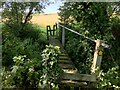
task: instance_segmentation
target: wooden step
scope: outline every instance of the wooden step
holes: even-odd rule
[[[73,73],[63,73],[62,78],[63,80],[67,80],[80,81],[86,81],[95,82],[96,80],[96,79],[95,75],[81,74],[77,72]]]
[[[63,69],[77,69],[73,66],[75,65],[69,64],[59,64],[59,66]]]
[[[66,60],[71,59],[67,56],[59,56],[59,58],[63,60]]]
[[[61,63],[66,64],[72,64],[74,63],[70,60],[59,60],[59,63],[63,64]]]
[[[69,86],[74,86],[72,87],[80,86],[84,87],[88,85],[87,84],[86,82],[82,82],[70,80],[61,80],[61,84]]]
[[[67,56],[68,58],[68,54],[62,53],[58,56]]]
[[[79,71],[76,69],[61,69],[65,72],[63,73],[72,73],[70,74],[74,73],[77,73]]]

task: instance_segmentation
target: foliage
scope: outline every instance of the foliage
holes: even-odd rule
[[[93,57],[93,47],[89,47],[89,45],[93,46],[95,45],[90,42],[87,42],[87,41],[80,37],[78,42],[78,37],[70,33],[70,35],[69,33],[67,39],[69,39],[66,43],[66,47],[65,48],[69,54],[69,55],[73,57],[70,57],[73,59],[70,59],[75,61],[73,61],[76,66],[78,69],[80,73],[85,73],[83,74],[87,73],[85,74],[90,74],[91,65]],[[74,47],[74,49],[70,49],[73,48]]]
[[[109,88],[116,90],[119,90],[120,88],[120,81],[119,83],[120,80],[119,75],[120,77],[119,72],[119,66],[115,66],[117,67],[114,67],[108,70],[106,73],[102,71],[100,72],[99,81],[96,85],[98,85],[96,87],[102,90],[105,89],[105,90]]]
[[[47,3],[46,2],[42,3],[42,1],[40,2],[24,2],[3,2],[2,5],[3,10],[2,15],[2,19],[4,23],[2,27],[2,35],[3,43],[2,41],[3,49],[3,53],[2,51],[3,56],[3,60],[2,61],[4,66],[10,67],[13,63],[12,57],[13,58],[14,56],[23,55],[27,55],[28,58],[32,59],[34,58],[39,59],[42,57],[38,54],[40,54],[44,47],[46,43],[46,39],[44,35],[43,37],[43,32],[38,28],[29,23],[29,22],[31,18],[32,13],[36,12],[37,11],[41,12],[43,8],[44,8]]]
[[[84,35],[92,38],[95,39],[100,38],[98,39],[103,39],[103,38],[106,33],[106,31],[102,31],[108,27],[109,15],[108,17],[106,9],[107,3],[98,3],[86,2],[88,3],[82,2],[77,3],[75,2],[67,2],[60,8],[61,12],[59,14],[62,18],[61,17],[61,22],[65,24],[68,27]],[[84,70],[80,72],[87,73],[91,71],[83,68],[87,66],[90,70],[91,61],[93,57],[93,53],[95,45],[96,44],[91,44],[93,43],[86,40],[81,37],[77,36],[74,34],[67,32],[66,33],[66,48],[68,52],[70,54],[74,54],[69,56],[72,56],[72,59],[76,59],[74,61],[76,66],[77,66],[79,70],[83,69]],[[73,48],[75,49],[70,51],[67,49],[71,49],[71,48]],[[73,41],[75,42],[73,46],[72,46]],[[77,53],[76,55],[76,51],[80,51]],[[75,38],[76,38],[76,40],[72,39]],[[85,49],[80,49],[83,48]],[[71,46],[71,47],[68,46]],[[79,47],[76,47],[77,46]],[[75,55],[77,56],[74,56]]]
[[[39,60],[38,62],[38,59],[30,59],[32,60],[28,59],[25,55],[23,56],[14,57],[13,60],[15,64],[11,67],[11,72],[5,72],[5,74],[3,74],[3,88],[8,88],[12,87],[13,89],[13,87],[26,89],[29,88],[37,88],[38,86],[37,87],[41,74],[41,69],[40,71],[41,65],[41,61]]]
[[[47,47],[44,51],[42,50],[44,49],[46,44],[48,44],[46,41],[45,33],[38,28],[37,26],[33,26],[33,25],[29,23],[33,13],[34,13],[37,11],[41,12],[45,5],[49,3],[50,2],[43,1],[39,1],[41,2],[3,2],[2,5],[3,10],[2,15],[2,19],[4,23],[2,28],[3,32],[2,34],[3,36],[3,40],[2,44],[3,50],[2,54],[3,58],[2,63],[3,61],[3,66],[5,66],[5,68],[1,74],[3,78],[3,88],[14,88],[27,90],[32,89],[32,88],[37,89],[42,87],[42,85],[47,86],[45,85],[49,86],[50,85],[53,89],[58,88],[57,84],[56,84],[59,79],[60,71],[61,71],[59,67],[58,66],[58,56],[60,52],[58,47],[48,46]],[[45,62],[47,61],[48,63]],[[42,53],[42,57],[41,55]]]
[[[88,36],[95,38],[95,39],[98,38],[103,39],[102,35],[103,36],[105,32],[105,31],[108,26],[109,16],[111,16],[106,13],[108,13],[107,8],[109,3],[98,3],[86,2],[88,3],[84,2],[67,2],[60,8],[61,12],[59,14],[63,19],[60,20],[66,24],[67,22],[67,24],[72,26],[73,27],[78,30],[79,28],[80,30],[78,32],[82,33]],[[89,32],[85,34],[84,32]],[[94,37],[93,36],[94,34]]]
[[[106,88],[113,87],[114,83],[111,83],[112,79],[114,81],[117,83],[117,81],[113,78],[112,78],[114,74],[109,74],[115,72],[119,74],[119,73],[120,69],[113,69],[111,68],[116,68],[116,66],[120,67],[120,63],[119,59],[120,59],[119,53],[120,55],[119,49],[120,51],[120,42],[119,44],[120,37],[120,33],[119,28],[120,24],[119,11],[119,2],[113,3],[106,3],[98,2],[100,3],[94,2],[65,2],[63,6],[61,6],[59,10],[60,10],[59,16],[60,16],[61,23],[69,28],[70,28],[80,33],[93,39],[99,39],[107,41],[105,42],[112,46],[111,49],[104,49],[103,57],[101,67],[105,76],[101,76],[107,83],[103,88]],[[85,73],[84,71],[89,71],[87,68],[84,70],[82,66],[85,62],[89,62],[89,60],[92,60],[93,56],[94,46],[95,45],[86,40],[74,34],[69,32],[66,29],[66,42],[65,47],[72,59],[74,59],[74,61],[73,61],[80,71],[81,73],[81,69],[83,73]],[[98,88],[101,88],[104,81],[103,81],[99,83]],[[91,63],[87,63],[89,64],[85,64],[89,67]],[[110,81],[108,77],[112,77]],[[118,77],[116,78],[120,78],[120,76],[118,75],[117,75]],[[110,83],[112,84],[110,86],[108,83]],[[118,86],[120,86],[119,83]]]
[[[58,46],[54,46],[50,45],[45,47],[47,48],[44,50],[43,51],[41,57],[42,55],[42,75],[39,83],[40,87],[48,89],[47,88],[51,89],[50,88],[52,89],[53,87],[53,89],[58,88],[57,84],[60,78],[61,70],[59,66],[58,67],[58,63],[60,51]]]
[[[13,34],[13,33],[8,30],[6,26],[4,27],[3,28],[3,34],[2,32],[3,39],[3,43],[2,41],[3,48],[2,46],[3,51],[2,53],[3,59],[2,61],[4,66],[8,66],[7,67],[12,65],[13,61],[12,59],[14,56],[23,55],[27,55],[28,58],[33,59],[33,58],[35,59],[39,59],[41,58],[40,54],[43,49],[45,48],[45,44],[47,44],[46,39],[46,37],[45,39],[42,33],[39,29],[40,28],[36,29],[37,28],[30,25],[29,24],[26,28],[26,31],[22,32],[24,33],[20,35],[23,37],[18,37]]]
[[[2,77],[2,84],[1,82],[2,88],[14,88],[16,86],[12,85],[13,80],[12,82],[12,78],[13,79],[11,75],[11,72],[6,70],[5,67],[1,67],[3,68],[0,68],[0,77]]]
[[[45,47],[47,48],[45,49],[44,49],[41,56],[42,56],[42,61],[39,57],[39,60],[34,58],[30,59],[25,55],[20,56],[16,57],[16,55],[13,59],[14,63],[12,67],[11,66],[11,71],[5,70],[5,68],[4,67],[1,73],[1,74],[3,78],[3,88],[19,88],[17,89],[21,88],[26,90],[26,89],[30,90],[28,89],[32,88],[30,89],[35,88],[33,89],[42,88],[50,88],[55,89],[56,88],[57,90],[58,86],[57,84],[60,78],[61,69],[59,68],[58,63],[59,58],[58,55],[60,54],[59,47],[57,46],[53,47],[55,46],[50,45]],[[49,86],[50,84],[50,87]]]

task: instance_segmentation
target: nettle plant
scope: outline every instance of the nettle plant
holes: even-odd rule
[[[46,49],[44,51],[43,49],[42,56],[42,73],[43,73],[40,80],[39,84],[40,88],[50,89],[54,89],[58,88],[58,84],[57,83],[59,82],[61,73],[61,69],[59,67],[58,62],[59,58],[60,50],[58,46],[46,45]]]

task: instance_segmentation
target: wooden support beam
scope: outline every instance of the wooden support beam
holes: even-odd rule
[[[65,28],[63,26],[62,31],[62,44],[64,47],[65,43]]]
[[[93,74],[98,75],[98,71],[100,68],[101,63],[102,59],[102,48],[103,48],[101,44],[102,43],[101,40],[97,39],[96,42],[95,50],[94,55],[93,62],[91,68],[91,74]],[[97,70],[96,71],[96,69],[97,69]]]
[[[83,81],[95,82],[96,81],[96,77],[93,75],[84,74],[76,73],[64,73],[62,77],[63,80],[70,80],[68,79],[75,81],[80,81],[78,82]]]

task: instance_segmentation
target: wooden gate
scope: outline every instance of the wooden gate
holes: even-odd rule
[[[54,27],[52,29],[50,25],[46,26],[47,34],[47,39],[49,39],[49,36],[55,36],[56,35],[57,25],[57,24],[52,26]]]

